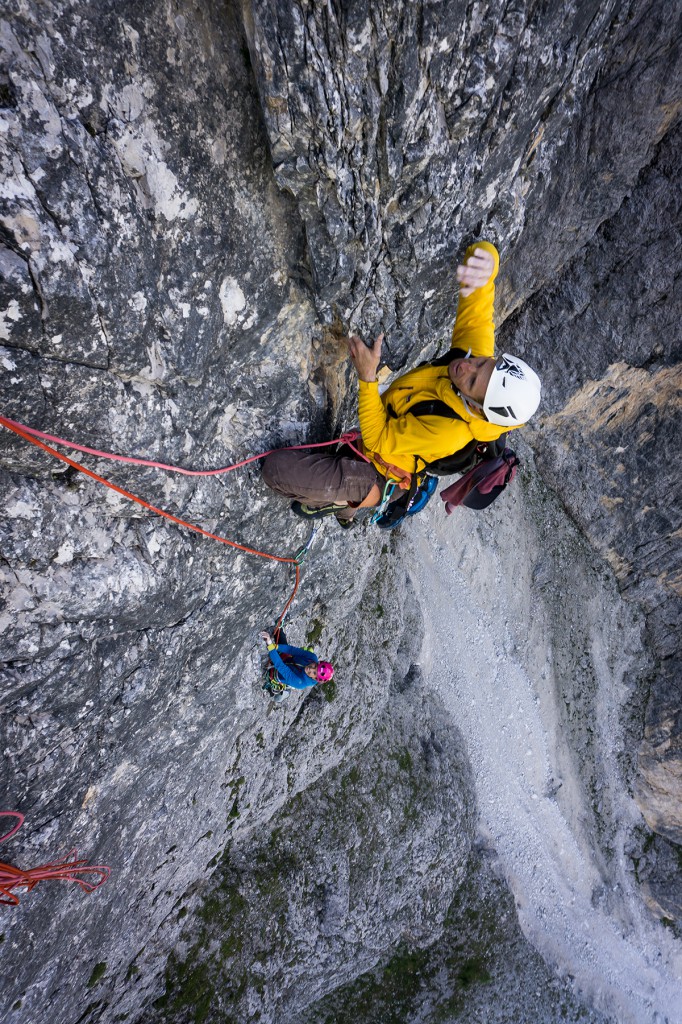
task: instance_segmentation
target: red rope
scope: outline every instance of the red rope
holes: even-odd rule
[[[0,423],[34,445],[114,491],[165,518],[188,529],[242,551],[280,562],[295,564],[294,558],[278,556],[245,546],[205,530],[155,506],[147,502],[143,499],[116,485],[33,437],[21,428],[8,422],[4,417],[0,416]]]
[[[104,865],[88,865],[86,861],[78,858],[76,850],[72,850],[64,861],[42,865],[32,869],[22,870],[0,861],[0,905],[17,906],[20,901],[18,896],[14,894],[13,889],[23,888],[30,892],[40,881],[51,879],[72,881],[79,885],[85,892],[92,892],[105,882],[110,876],[111,869]],[[7,816],[18,818],[17,823],[7,834],[0,838],[0,843],[8,839],[18,831],[24,821],[24,815],[15,811],[0,811],[0,817]],[[99,881],[93,882],[86,876],[99,876]]]
[[[300,583],[300,569],[296,558],[279,556],[243,545],[203,529],[149,503],[143,499],[105,479],[82,465],[45,444],[32,435],[40,433],[0,415],[0,425],[20,436],[30,443],[114,491],[174,523],[243,552],[275,561],[295,565],[295,580],[292,592],[278,620],[280,624],[293,601]],[[189,471],[142,460],[128,459],[122,456],[108,455],[87,449],[91,453],[114,459],[179,471],[183,473],[195,473],[199,475],[204,471]],[[292,446],[296,449],[325,446],[341,442],[350,444],[350,439],[356,439],[358,435],[354,432],[349,432],[337,440],[310,445]],[[224,472],[263,457],[262,455],[252,457],[234,465],[218,471],[206,471],[207,473]],[[79,450],[87,450],[65,441],[59,441]]]

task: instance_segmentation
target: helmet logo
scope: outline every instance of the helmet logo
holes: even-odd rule
[[[510,361],[503,355],[497,360],[496,368],[504,373],[507,373],[511,376],[521,380],[525,380],[525,374],[522,368],[515,363]]]

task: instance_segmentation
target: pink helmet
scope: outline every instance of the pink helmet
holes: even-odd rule
[[[319,661],[317,665],[317,682],[324,683],[332,679],[334,672],[333,666],[330,662],[324,661]]]

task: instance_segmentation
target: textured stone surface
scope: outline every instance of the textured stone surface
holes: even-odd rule
[[[509,892],[496,873],[496,865],[490,851],[481,846],[472,853],[466,882],[458,891],[447,915],[443,935],[429,948],[415,952],[399,946],[392,958],[314,1005],[300,1018],[303,1024],[377,1024],[400,1020],[401,1024],[430,1024],[435,1021],[481,1024],[494,1019],[498,1024],[522,1024],[530,1020],[551,1023],[577,1019],[585,1024],[605,1024],[610,1019],[584,1007],[572,991],[569,979],[555,976],[522,936]]]
[[[212,15],[161,6],[38,7],[28,4],[1,25],[8,80],[3,92],[3,265],[10,268],[0,376],[3,413],[87,444],[183,464],[215,467],[282,441],[301,439],[324,415],[324,397],[314,369],[314,313],[295,280],[302,247],[300,225],[272,178],[237,19],[227,8]],[[154,935],[180,896],[203,877],[237,819],[229,818],[239,778],[256,817],[268,817],[284,797],[339,760],[353,735],[371,730],[372,712],[353,726],[350,708],[324,707],[330,726],[307,731],[292,773],[271,773],[273,750],[296,718],[295,711],[266,722],[267,747],[255,742],[264,718],[253,632],[278,614],[293,583],[290,569],[247,558],[163,523],[3,433],[2,611],[4,802],[27,813],[27,825],[3,854],[23,866],[44,862],[76,845],[87,859],[112,865],[112,881],[88,901],[65,885],[32,894],[4,927],[3,959],[16,980],[3,993],[3,1016],[16,1004],[15,1019],[75,1021],[116,978],[122,988],[128,965],[142,947],[154,948]],[[196,481],[107,465],[105,475],[170,510],[244,542],[290,554],[303,540],[304,530],[266,506],[256,467],[229,478]],[[348,616],[363,596],[368,560],[360,545],[345,566],[329,564],[327,600],[344,590]],[[156,960],[140,985],[156,987],[169,949],[156,946]],[[304,631],[316,605],[314,588],[299,607]],[[105,981],[87,988],[97,963],[106,963]]]
[[[504,343],[539,365],[546,381],[546,418],[531,434],[540,470],[646,614],[656,674],[638,679],[647,716],[622,755],[630,763],[641,743],[638,799],[656,837],[639,876],[656,913],[678,917],[675,799],[679,806],[678,543],[672,488],[680,479],[674,415],[678,400],[678,192],[676,5],[651,4],[314,4],[38,3],[9,3],[0,26],[0,407],[5,415],[95,447],[211,469],[277,444],[324,437],[351,420],[355,394],[332,327],[387,328],[389,365],[401,366],[441,341],[455,306],[453,263],[473,233],[485,233],[504,249],[499,304]],[[5,860],[31,866],[78,847],[84,858],[112,864],[112,880],[89,899],[65,884],[37,889],[3,919],[3,1019],[40,1024],[144,1019],[161,993],[168,951],[185,963],[197,914],[224,848],[231,850],[219,877],[250,885],[249,836],[264,850],[279,819],[314,835],[312,811],[299,826],[296,814],[329,784],[339,788],[356,763],[371,772],[374,735],[387,754],[405,746],[415,767],[431,763],[408,739],[428,733],[430,710],[392,701],[391,681],[408,682],[419,619],[393,539],[358,530],[352,544],[329,524],[321,533],[290,623],[293,640],[313,635],[339,668],[335,700],[313,692],[277,713],[262,702],[256,633],[280,611],[292,585],[289,569],[230,551],[162,522],[1,431],[0,436],[2,729],[4,802],[27,813],[26,827],[1,851]],[[387,862],[405,873],[423,848],[436,861],[402,888],[369,875],[338,975],[325,959],[341,940],[323,935],[310,977],[300,978],[301,1000],[323,999],[338,986],[384,962],[407,936],[420,949],[437,936],[460,873],[455,871],[430,922],[431,887],[443,880],[443,839],[411,827],[404,847],[398,810],[377,838]],[[151,470],[97,464],[102,474],[164,508],[241,542],[290,555],[306,535],[264,491],[255,467],[221,478],[165,477]],[[468,835],[474,808],[466,786],[443,792],[444,764],[463,758],[454,738],[436,758],[423,803]],[[301,887],[291,893],[290,948],[308,949],[309,920],[344,920],[345,906]],[[352,860],[356,825],[350,800],[339,822],[328,808],[323,867]],[[300,1012],[296,994],[252,983],[248,999]],[[570,742],[582,750],[589,722],[575,721]],[[369,792],[361,811],[376,814]]]
[[[528,434],[538,455],[538,467],[593,544],[611,566],[626,597],[638,603],[646,613],[649,645],[657,660],[653,675],[640,681],[646,695],[645,727],[639,751],[639,771],[633,787],[648,825],[676,844],[682,843],[680,804],[682,772],[682,726],[680,721],[682,601],[680,430],[682,377],[678,320],[680,312],[679,254],[681,247],[679,207],[682,134],[678,128],[667,135],[616,216],[605,223],[579,257],[503,326],[502,343],[515,351],[536,353],[545,381],[549,416]],[[679,901],[672,884],[670,913],[677,918]],[[665,885],[660,884],[657,899],[664,904]]]
[[[659,3],[468,4],[447,2],[370,4],[360,0],[341,5],[253,0],[249,37],[278,184],[295,196],[306,230],[318,308],[326,321],[335,317],[368,334],[385,329],[390,366],[401,366],[416,347],[448,329],[452,306],[452,280],[448,272],[464,240],[478,233],[516,252],[499,308],[519,305],[549,274],[576,253],[603,220],[617,210],[658,141],[679,115],[678,52],[673,26],[680,7]]]
[[[256,829],[232,843],[214,877],[199,916],[183,934],[182,961],[174,957],[168,969],[166,994],[146,1013],[149,1021],[182,1019],[187,1011],[187,990],[198,990],[196,971],[200,971],[202,992],[213,1019],[298,1020],[303,1008],[371,967],[401,941],[416,949],[431,942],[442,929],[448,905],[465,877],[473,823],[471,785],[460,736],[408,667],[408,672],[394,680],[391,717],[377,727],[368,746],[294,799],[262,829]],[[407,644],[417,646],[418,631]]]

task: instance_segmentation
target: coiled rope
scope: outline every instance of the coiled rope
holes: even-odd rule
[[[21,900],[13,891],[18,888],[24,888],[28,891],[32,890],[39,882],[51,879],[65,880],[74,882],[87,892],[92,892],[105,882],[110,876],[111,869],[105,865],[90,865],[84,860],[78,859],[77,850],[72,850],[64,861],[42,865],[32,869],[22,870],[0,861],[0,905],[17,906]],[[18,820],[11,830],[0,838],[0,843],[10,838],[17,832],[24,822],[24,815],[16,811],[0,811],[0,817],[13,817]],[[89,876],[99,876],[99,881],[92,881]]]
[[[248,554],[295,566],[295,576],[294,587],[277,622],[281,624],[294,599],[300,583],[300,565],[309,549],[310,541],[292,557],[280,556],[241,544],[206,530],[151,504],[140,497],[122,488],[44,443],[45,440],[100,458],[150,467],[191,476],[212,476],[226,473],[263,458],[272,453],[275,449],[250,457],[228,466],[212,470],[189,470],[176,466],[150,460],[114,454],[83,446],[27,426],[0,414],[0,425],[56,458],[119,494],[160,516],[180,526]],[[365,462],[370,460],[352,444],[361,436],[355,431],[350,431],[331,441],[300,445],[287,446],[287,450],[302,450],[340,444],[348,444]]]

